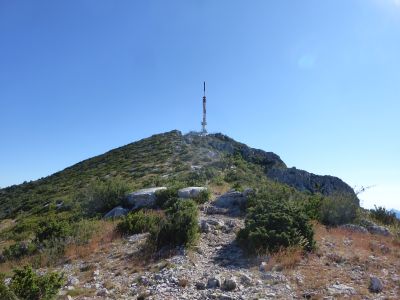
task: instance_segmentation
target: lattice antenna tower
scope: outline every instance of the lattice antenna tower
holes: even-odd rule
[[[204,80],[203,87],[203,93],[204,91],[203,98],[203,119],[201,123],[202,127],[201,134],[205,136],[206,134],[207,136],[207,132],[206,125],[207,127],[206,114],[206,96],[205,92],[206,88],[206,84]]]

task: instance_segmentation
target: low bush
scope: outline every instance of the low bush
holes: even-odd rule
[[[316,194],[318,195],[310,195],[303,200],[299,201],[298,202],[299,206],[303,211],[310,219],[320,221],[321,219],[321,207],[322,203],[324,200],[324,196],[320,195]]]
[[[14,260],[19,259],[25,256],[28,256],[34,254],[37,250],[37,245],[31,242],[18,242],[16,243],[11,245],[3,250],[2,254],[6,260]]]
[[[244,248],[251,254],[263,254],[266,252],[276,252],[288,247],[300,247],[306,250],[312,250],[315,245],[313,229],[308,217],[302,210],[278,194],[263,193],[253,197],[251,205],[247,210],[245,222],[245,227],[238,232],[237,239],[240,245]]]
[[[61,240],[65,239],[70,236],[72,232],[70,223],[65,220],[59,220],[54,216],[41,221],[36,232],[36,239],[38,243],[42,243],[46,241],[51,242],[57,240]]]
[[[156,203],[155,201],[156,206],[160,208],[165,209],[172,207],[178,200],[178,187],[170,187],[164,190],[160,190],[156,192]]]
[[[4,274],[0,274],[0,299],[5,300],[18,300],[17,296],[13,293],[5,283],[5,276]]]
[[[175,203],[163,213],[158,211],[141,211],[129,213],[117,226],[117,231],[123,234],[135,234],[149,232],[150,234],[149,245],[152,250],[160,249],[163,247],[186,246],[188,247],[194,244],[199,235],[198,220],[198,208],[196,203],[192,200],[180,200]]]
[[[392,225],[399,221],[398,220],[395,213],[388,210],[383,207],[377,207],[376,205],[373,207],[375,208],[370,210],[371,217],[378,222],[383,224],[386,225]]]
[[[93,216],[97,214],[102,214],[106,213],[115,207],[119,205],[123,205],[126,194],[128,193],[130,188],[129,185],[122,181],[117,179],[104,181],[97,181],[91,184],[80,197],[84,199],[86,212],[89,216]]]
[[[210,200],[211,192],[207,189],[203,189],[205,190],[200,191],[200,193],[195,197],[192,199],[198,204],[203,204]]]
[[[4,274],[0,275],[0,296],[2,300],[12,300],[16,299],[31,300],[48,300],[55,299],[57,294],[63,283],[63,275],[56,272],[44,274],[45,275],[37,275],[30,266],[26,266],[21,269],[15,269],[10,285],[8,286],[4,284]]]
[[[358,206],[353,196],[344,194],[335,194],[331,196],[324,198],[321,203],[320,217],[321,221],[324,225],[331,226],[336,226],[340,225],[354,222],[357,216]]]
[[[160,230],[154,238],[158,249],[159,249],[165,246],[178,246],[182,245],[188,247],[193,245],[197,240],[199,236],[198,215],[198,208],[196,203],[192,200],[183,200],[177,202],[170,208],[166,212],[167,217],[166,221],[162,223]]]
[[[141,211],[129,213],[117,226],[117,230],[121,233],[126,235],[131,234],[135,234],[147,232],[153,233],[154,232],[158,232],[162,221],[165,217],[160,213],[152,211],[145,211],[141,210]]]

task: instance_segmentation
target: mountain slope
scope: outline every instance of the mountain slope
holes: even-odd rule
[[[76,194],[83,190],[92,182],[96,180],[106,180],[110,178],[117,178],[130,184],[132,189],[162,185],[167,185],[173,182],[183,182],[190,185],[221,184],[256,187],[263,183],[275,181],[291,186],[301,191],[318,192],[328,195],[334,192],[342,192],[354,194],[351,188],[339,179],[334,177],[322,177],[298,170],[288,169],[278,155],[249,147],[222,134],[213,134],[203,137],[193,133],[183,135],[180,131],[175,130],[170,132],[155,135],[110,151],[98,156],[83,161],[45,178],[5,188],[0,190],[0,218],[15,217],[19,212],[40,213],[45,205],[62,201],[74,201]]]

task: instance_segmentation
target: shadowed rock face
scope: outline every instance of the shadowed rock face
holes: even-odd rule
[[[268,177],[281,183],[283,183],[293,187],[301,191],[308,191],[312,193],[320,193],[324,195],[331,195],[335,193],[342,193],[351,195],[356,197],[355,193],[351,187],[340,179],[336,177],[330,176],[323,176],[317,175],[301,170],[294,168],[288,168],[284,169],[273,169],[267,172]]]
[[[241,155],[246,161],[253,163],[259,164],[263,166],[267,169],[276,168],[286,168],[285,164],[278,155],[272,152],[267,152],[262,150],[249,147],[242,143],[238,142],[227,136],[220,133],[215,134],[211,134],[206,137],[208,145],[215,149],[229,154],[233,154],[237,153]]]
[[[187,143],[194,143],[206,145],[212,148],[217,152],[221,152],[229,154],[238,154],[242,156],[244,160],[263,166],[266,174],[269,178],[276,181],[293,187],[301,191],[308,191],[312,193],[320,193],[324,195],[331,195],[337,193],[350,195],[356,199],[357,198],[352,188],[347,184],[337,177],[316,175],[305,171],[294,168],[288,168],[278,155],[272,152],[268,152],[258,149],[252,148],[229,137],[221,133],[217,133],[201,137],[195,134],[186,134],[184,137]]]

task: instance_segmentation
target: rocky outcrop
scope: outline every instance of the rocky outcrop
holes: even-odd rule
[[[249,196],[253,193],[253,189],[247,189],[243,192],[241,192],[237,191],[233,189],[217,198],[213,203],[213,206],[220,209],[225,209],[228,211],[226,212],[234,213],[238,213],[246,207],[246,204]]]
[[[154,187],[156,188],[151,188],[139,190],[128,195],[126,199],[128,204],[133,208],[131,209],[136,209],[144,207],[153,207],[155,204],[156,196],[156,192],[161,190],[165,190],[167,188],[165,187]]]
[[[221,133],[209,135],[208,144],[212,147],[218,150],[231,154],[239,153],[246,161],[253,163],[259,164],[263,166],[267,169],[278,168],[286,168],[285,164],[278,155],[272,152],[267,152],[262,150],[249,147],[242,143],[240,143]]]
[[[358,225],[352,224],[344,224],[339,227],[352,232],[364,233],[368,233],[368,230],[364,227]]]
[[[331,176],[322,176],[313,174],[306,171],[293,168],[289,168],[285,169],[273,169],[267,172],[267,176],[272,179],[278,182],[286,184],[295,188],[301,191],[308,191],[312,193],[320,193],[324,195],[331,195],[337,193],[350,195],[357,199],[353,189],[339,178]]]
[[[391,233],[388,228],[381,226],[380,226],[373,222],[368,220],[362,220],[361,223],[361,225],[365,227],[371,234],[374,234],[386,236],[390,236],[391,234]]]
[[[279,156],[271,152],[267,152],[262,150],[249,147],[242,143],[238,142],[231,138],[223,134],[219,133],[214,134],[210,134],[206,136],[201,136],[196,133],[189,133],[184,136],[186,143],[193,144],[201,144],[204,146],[211,148],[216,151],[231,155],[234,154],[240,154],[246,161],[262,165],[266,170],[273,168],[286,168],[285,163],[281,160]]]
[[[129,212],[129,210],[124,208],[120,206],[114,208],[103,216],[105,217],[103,218],[117,218],[121,217],[125,215]]]
[[[189,187],[178,190],[178,194],[179,198],[187,199],[191,198],[195,198],[203,191],[207,190],[207,188],[205,187]]]

